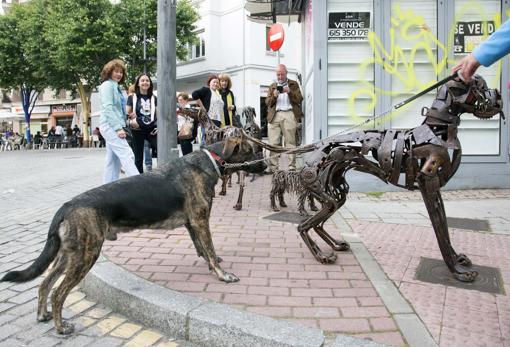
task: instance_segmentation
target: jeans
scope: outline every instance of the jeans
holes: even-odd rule
[[[149,167],[152,168],[152,163],[151,146],[150,142],[147,140],[145,140],[144,143],[144,162],[146,167],[149,168]]]
[[[125,139],[119,138],[116,131],[107,124],[100,124],[100,131],[106,142],[106,151],[105,170],[103,182],[106,184],[119,179],[121,166],[124,168],[126,176],[131,176],[138,175],[139,173],[134,163],[134,155],[132,150]]]
[[[133,135],[133,149],[135,160],[135,164],[139,172],[143,173],[144,154],[145,142],[148,141],[152,149],[153,153],[157,153],[157,135],[152,135],[148,132],[142,130],[132,131]],[[152,159],[149,152],[149,155],[145,158],[147,163],[147,157],[150,159],[150,163],[152,163]]]

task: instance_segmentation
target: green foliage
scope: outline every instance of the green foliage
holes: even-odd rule
[[[46,81],[44,76],[39,69],[39,61],[38,57],[42,56],[47,50],[42,40],[31,39],[38,36],[37,28],[40,28],[41,22],[37,7],[35,6],[24,6],[14,5],[8,15],[0,16],[0,87],[8,89],[19,89],[24,88],[27,90],[41,91],[46,85]]]
[[[100,84],[99,74],[102,66],[110,60],[120,56],[122,43],[119,39],[119,29],[111,15],[114,6],[107,0],[52,0],[46,2],[47,16],[42,37],[48,42],[48,53],[49,63],[46,67],[49,84],[57,90],[63,88],[69,90],[74,90],[79,82],[88,86],[88,91]]]
[[[367,195],[377,198],[379,198],[385,193],[383,192],[368,192]]]
[[[138,74],[144,71],[144,63],[146,63],[148,73],[154,75],[156,69],[157,43],[157,0],[121,0],[114,8],[113,15],[120,31],[121,40],[123,44],[122,51],[122,56],[128,65],[128,81],[133,81]],[[181,60],[185,59],[187,55],[187,43],[196,43],[197,39],[195,32],[196,28],[195,23],[199,18],[198,12],[189,0],[181,0],[177,2],[176,15],[176,34],[177,58]],[[144,46],[144,27],[146,34],[146,56],[147,60],[144,62],[143,48]]]

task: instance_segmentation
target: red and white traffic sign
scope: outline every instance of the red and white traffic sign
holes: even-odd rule
[[[281,47],[284,41],[285,33],[282,25],[278,23],[271,25],[269,32],[268,30],[268,36],[267,38],[269,46],[273,51],[278,51]]]

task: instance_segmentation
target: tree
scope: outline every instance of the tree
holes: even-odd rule
[[[0,87],[7,89],[19,89],[21,96],[23,110],[26,123],[26,135],[27,142],[30,142],[30,120],[32,111],[36,103],[39,94],[47,85],[44,75],[38,68],[39,64],[38,58],[44,55],[46,48],[42,40],[31,40],[41,29],[44,17],[44,12],[38,1],[34,1],[32,4],[24,6],[18,5],[14,5],[9,13],[4,16],[0,16]]]
[[[139,74],[144,71],[153,75],[156,70],[156,63],[155,58],[157,54],[157,0],[121,0],[118,4],[114,6],[114,13],[115,19],[121,31],[121,39],[124,44],[122,48],[122,54],[129,67],[128,72],[129,76],[128,80],[132,81]],[[181,60],[185,60],[187,56],[187,50],[188,44],[193,44],[198,40],[195,32],[196,28],[195,23],[199,20],[199,16],[196,7],[193,6],[189,0],[180,0],[177,2],[176,15],[177,22],[176,27],[177,58]],[[144,40],[146,48],[146,55],[144,60]]]
[[[62,89],[77,91],[81,100],[82,108],[83,132],[85,143],[89,138],[90,98],[92,91],[100,84],[100,71],[102,66],[110,60],[119,57],[123,43],[119,38],[120,31],[112,16],[113,5],[107,0],[54,0],[46,2],[47,17],[44,25],[43,38],[48,44],[47,50],[48,64],[43,66],[49,85],[56,90]]]

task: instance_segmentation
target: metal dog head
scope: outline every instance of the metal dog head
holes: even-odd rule
[[[261,158],[256,156],[251,145],[241,129],[234,127],[227,127],[223,129],[223,146],[222,155],[224,160],[228,163],[240,163],[253,161]],[[239,169],[255,173],[263,172],[267,167],[264,161],[261,161]]]
[[[452,80],[444,86],[448,89],[448,93],[451,97],[451,104],[460,106],[465,112],[471,113],[478,118],[483,119],[488,119],[499,113],[504,117],[502,111],[503,105],[501,95],[497,89],[489,89],[486,82],[480,75],[474,75],[471,81],[467,84],[461,81],[456,81]]]

